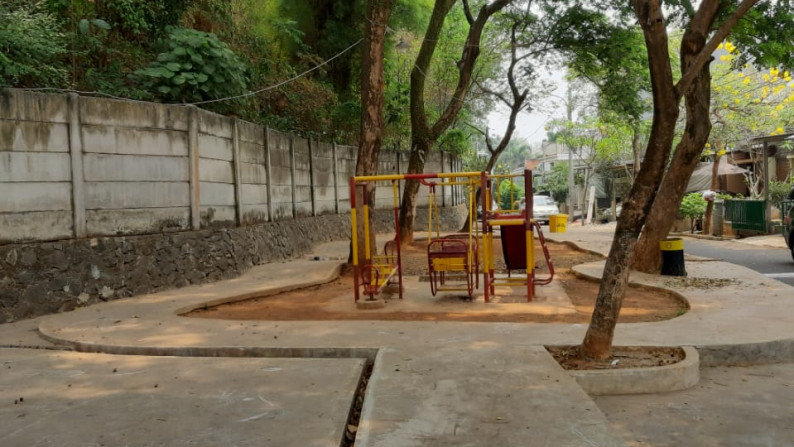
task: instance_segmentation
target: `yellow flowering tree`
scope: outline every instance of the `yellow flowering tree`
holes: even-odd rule
[[[719,46],[724,52],[713,66],[714,74],[712,93],[711,119],[713,127],[705,155],[726,150],[757,136],[772,136],[784,133],[786,128],[794,122],[794,81],[789,71],[775,68],[761,70],[749,64],[736,67],[736,61],[743,59],[734,45],[727,41]],[[762,179],[751,171],[746,178],[752,196],[756,198],[763,190]],[[763,154],[751,148],[750,153],[752,162],[756,163]],[[715,164],[720,157],[714,157]]]

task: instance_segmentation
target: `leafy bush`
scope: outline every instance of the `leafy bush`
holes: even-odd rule
[[[145,69],[137,70],[133,76],[144,88],[163,100],[174,102],[193,102],[232,96],[243,93],[247,86],[246,66],[225,43],[221,42],[214,34],[189,29],[169,27],[168,37],[161,43],[166,51],[159,54],[156,59]]]
[[[769,197],[772,204],[776,206],[785,200],[786,200],[792,187],[791,183],[780,181],[770,181],[768,186],[769,190]]]
[[[546,185],[549,191],[556,202],[566,202],[569,191],[568,179],[569,171],[569,166],[567,162],[563,163],[556,163],[553,167],[547,181]]]
[[[691,231],[694,232],[694,220],[702,217],[706,211],[707,203],[700,193],[690,193],[685,196],[682,201],[680,206],[679,213],[685,217],[690,217]]]
[[[14,8],[6,4],[0,4],[0,86],[24,87],[63,86],[66,82],[68,73],[59,58],[66,52],[66,40],[54,16],[40,9],[38,3],[28,4],[21,2]]]
[[[524,197],[524,189],[518,185],[508,180],[504,180],[499,184],[498,191],[500,208],[505,210],[513,208],[513,203]],[[511,195],[511,189],[512,191],[512,198]]]

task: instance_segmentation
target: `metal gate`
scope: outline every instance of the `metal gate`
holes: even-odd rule
[[[764,200],[750,200],[740,199],[738,200],[725,200],[725,219],[731,221],[731,226],[733,230],[755,231],[765,233],[767,228],[765,216],[766,205]]]

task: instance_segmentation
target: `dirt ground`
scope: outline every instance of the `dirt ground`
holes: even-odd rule
[[[556,274],[551,286],[537,286],[537,298],[531,303],[526,303],[525,295],[509,298],[510,294],[525,293],[521,287],[505,292],[506,296],[491,303],[484,303],[482,295],[475,295],[474,299],[454,294],[440,294],[436,297],[430,296],[426,275],[427,258],[424,241],[419,241],[402,252],[404,276],[414,278],[406,281],[404,300],[397,300],[395,296],[386,298],[386,308],[375,310],[358,310],[354,304],[352,275],[348,273],[327,284],[239,302],[195,310],[185,315],[191,317],[239,320],[260,320],[283,321],[306,320],[362,320],[429,321],[518,322],[556,323],[589,323],[598,289],[598,283],[576,277],[571,270],[572,265],[600,260],[600,256],[580,251],[565,244],[547,243]],[[674,318],[686,312],[687,307],[677,296],[665,291],[631,287],[627,292],[619,319],[621,323],[658,321]],[[549,275],[540,248],[536,248],[537,276],[541,278]],[[495,244],[496,272],[504,269],[500,243]],[[512,272],[520,277],[523,272]]]
[[[580,350],[580,346],[559,346],[547,347],[547,349],[564,369],[569,370],[594,369],[613,369],[663,366],[676,363],[686,358],[683,349],[671,347],[637,347],[623,346],[613,347],[612,356],[604,360],[583,359]]]

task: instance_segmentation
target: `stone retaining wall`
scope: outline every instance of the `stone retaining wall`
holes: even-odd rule
[[[236,277],[255,265],[294,258],[310,253],[313,246],[321,242],[349,239],[350,219],[348,215],[325,215],[271,222],[247,226],[156,234],[72,239],[59,241],[0,245],[0,323],[74,309],[79,306],[194,284],[199,284]],[[466,206],[440,208],[442,228],[446,230],[458,230],[466,216]],[[378,231],[394,231],[392,210],[382,210],[375,213]],[[426,228],[426,214],[419,210],[415,228]]]

